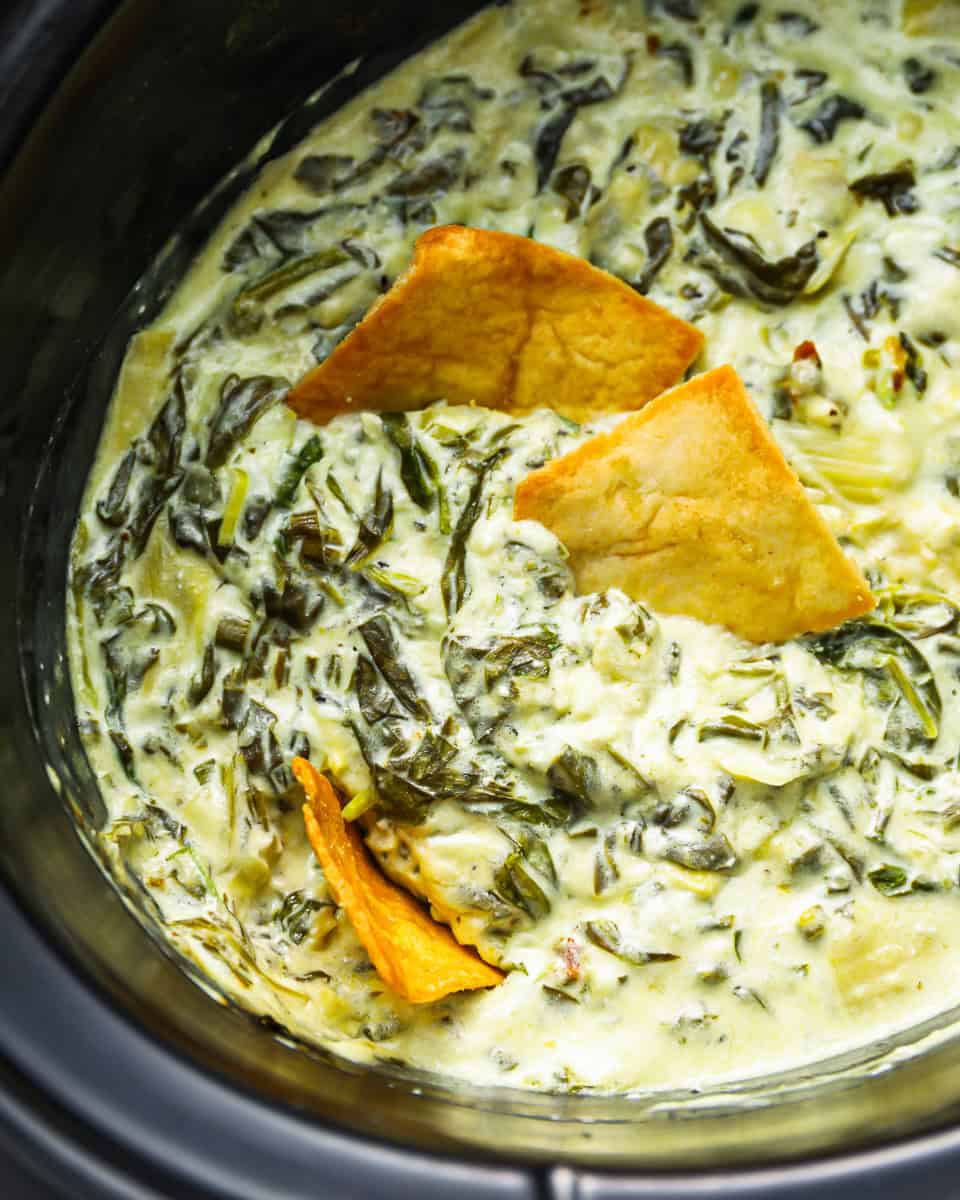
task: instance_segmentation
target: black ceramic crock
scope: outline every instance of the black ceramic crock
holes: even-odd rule
[[[181,969],[106,881],[83,842],[98,821],[98,800],[74,728],[64,654],[63,601],[70,530],[125,340],[155,309],[256,164],[229,172],[275,126],[263,157],[278,155],[357,88],[480,7],[465,0],[16,0],[0,18],[0,715],[0,1196],[269,1198],[418,1197],[612,1200],[630,1196],[847,1197],[868,1186],[875,1198],[947,1196],[960,1176],[960,1043],[946,1020],[931,1024],[925,1049],[911,1038],[736,1092],[633,1100],[529,1095],[446,1087],[441,1081],[356,1068],[307,1050],[206,992]],[[360,71],[305,105],[317,88],[358,56]]]

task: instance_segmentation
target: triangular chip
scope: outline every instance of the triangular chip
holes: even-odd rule
[[[304,758],[293,759],[293,773],[304,788],[308,801],[303,810],[307,835],[338,904],[344,909],[385,985],[413,1004],[430,1003],[454,992],[494,986],[503,980],[504,974],[481,959],[473,950],[458,944],[447,927],[436,922],[412,896],[384,876],[373,863],[356,828],[343,820],[339,801],[330,783]]]
[[[875,603],[859,570],[845,555],[814,507],[746,393],[733,367],[725,366],[700,375],[654,401],[637,414],[528,476],[516,489],[515,518],[541,521],[567,546],[580,593],[615,587],[663,612],[688,615],[723,626],[754,642],[782,641],[805,632],[822,630],[871,610]]]
[[[418,238],[413,263],[341,344],[293,388],[286,401],[301,416],[322,424],[339,413],[357,410],[413,410],[443,398],[452,404],[474,404],[519,414],[544,406],[580,422],[601,413],[634,410],[679,380],[704,341],[698,330],[642,296],[620,280],[580,259],[521,236],[456,226],[436,227]]]

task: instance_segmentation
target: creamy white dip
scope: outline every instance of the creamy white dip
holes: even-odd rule
[[[701,1086],[797,1065],[873,1040],[951,1006],[960,952],[960,626],[960,373],[960,10],[948,3],[616,3],[521,0],[485,12],[354,100],[260,178],[225,220],[155,324],[133,340],[113,400],[74,540],[68,620],[78,721],[110,817],[100,839],[113,872],[151,902],[168,938],[230,998],[352,1059],[397,1061],[475,1082],[569,1091]],[[610,421],[577,428],[545,408],[525,419],[443,403],[386,424],[377,414],[343,415],[321,430],[297,419],[281,400],[287,387],[325,356],[404,267],[422,229],[454,221],[530,235],[612,271],[704,330],[707,348],[696,369],[732,362],[836,536],[865,571],[881,603],[874,617],[818,638],[757,647],[711,625],[649,611],[617,592],[576,597],[562,547],[541,525],[512,521],[515,484]],[[502,986],[416,1009],[379,981],[307,844],[288,761],[300,752],[363,806],[367,841],[385,868],[508,975]]]

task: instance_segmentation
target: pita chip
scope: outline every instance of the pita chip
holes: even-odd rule
[[[703,346],[700,331],[638,294],[622,281],[580,259],[525,237],[457,226],[430,229],[418,239],[412,264],[345,340],[290,391],[286,402],[301,416],[322,424],[341,412],[413,410],[442,399],[452,404],[474,404],[519,414],[544,406],[581,423],[601,413],[633,410],[678,381]]]
[[[356,828],[344,821],[337,795],[328,780],[303,758],[294,758],[291,768],[308,796],[303,812],[308,838],[336,900],[345,911],[383,982],[401,997],[413,1004],[431,1003],[453,992],[495,986],[505,978],[502,972],[482,960],[475,951],[458,943],[447,927],[436,922],[410,894],[385,877],[374,864]]]
[[[665,613],[683,614],[724,626],[747,640],[780,642],[809,631],[821,631],[871,610],[875,603],[861,572],[846,556],[813,505],[730,365],[700,375],[651,402],[640,412],[528,476],[517,488],[514,518],[540,521],[567,545],[579,592],[589,593],[615,587]]]

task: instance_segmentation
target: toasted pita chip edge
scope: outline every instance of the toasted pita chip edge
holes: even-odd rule
[[[439,226],[419,236],[410,265],[331,354],[293,386],[286,401],[301,416],[321,425],[339,413],[367,410],[413,410],[443,398],[454,404],[474,403],[514,413],[532,411],[542,394],[555,410],[581,422],[598,413],[636,408],[680,379],[703,346],[703,332],[635,291],[626,282],[578,257],[518,235],[459,226]],[[603,360],[596,352],[599,337],[624,351],[595,372],[631,372],[630,388],[591,387],[585,363]],[[557,342],[550,303],[560,294],[577,305],[559,313],[564,334]],[[595,310],[598,298],[617,313],[615,321],[598,321]],[[634,317],[637,335],[624,334],[624,314]],[[530,305],[530,290],[540,288],[543,305]],[[414,305],[419,308],[424,324],[410,323]],[[451,331],[462,327],[462,339],[451,348]],[[645,364],[639,373],[627,364],[640,356]],[[574,338],[566,348],[562,337]]]
[[[306,759],[296,757],[291,765],[295,776],[304,788],[308,802],[302,807],[307,837],[323,869],[328,885],[349,919],[385,985],[413,1004],[431,1003],[451,993],[495,986],[506,978],[500,970],[485,962],[473,949],[459,944],[447,927],[435,921],[411,895],[383,875],[375,865],[356,828],[343,821],[339,802],[332,786]]]
[[[613,460],[636,431],[668,423],[677,406],[693,401],[699,404],[715,404],[729,424],[748,441],[754,468],[759,464],[767,478],[771,504],[787,499],[803,520],[803,546],[808,550],[819,548],[824,571],[830,575],[830,593],[837,601],[816,608],[807,604],[808,617],[789,623],[790,617],[758,611],[743,622],[715,619],[740,635],[757,642],[786,640],[805,632],[818,632],[873,610],[876,603],[859,568],[843,552],[747,394],[734,368],[726,365],[704,373],[656,398],[639,412],[627,418],[611,432],[597,435],[576,449],[531,473],[518,485],[513,516],[518,520],[537,519],[563,541],[573,513],[563,511],[565,503],[576,494],[579,507],[598,504],[598,498],[577,495],[592,465],[609,456]],[[576,544],[576,537],[583,534],[583,521],[568,538],[572,566],[578,578],[595,573],[583,566],[591,558],[603,561],[603,545],[594,553]],[[682,601],[661,610],[707,618],[702,611],[685,608]],[[622,552],[624,580],[630,573],[631,554]],[[625,589],[636,598],[658,606],[651,597]],[[744,571],[743,588],[750,586],[751,575]],[[710,571],[709,558],[704,556],[704,569]],[[669,499],[679,507],[679,497]],[[769,634],[760,633],[765,624]]]

